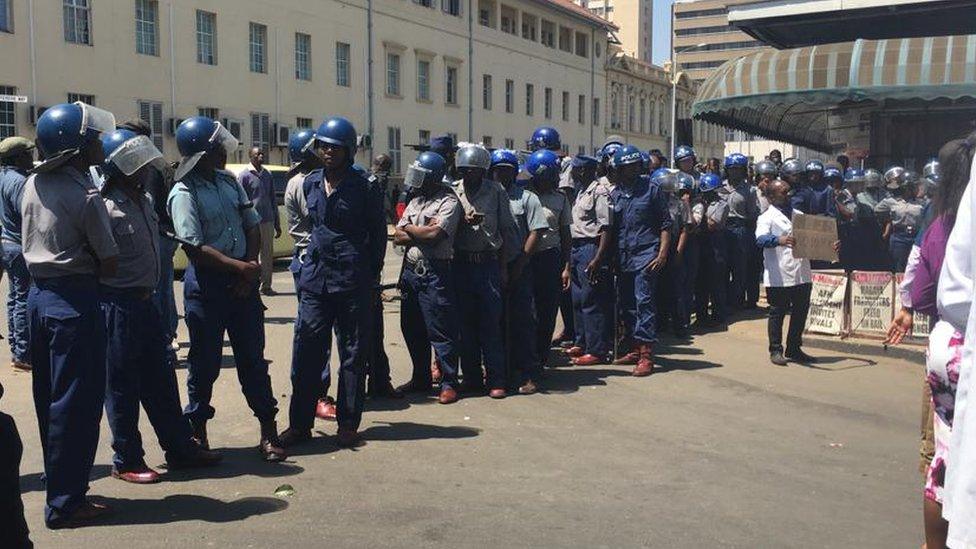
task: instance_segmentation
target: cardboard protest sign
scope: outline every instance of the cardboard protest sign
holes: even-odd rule
[[[851,331],[856,334],[869,334],[884,335],[893,317],[894,283],[894,278],[891,272],[872,272],[854,271],[851,276],[851,293],[850,326]]]
[[[838,262],[838,255],[833,248],[834,244],[838,239],[836,221],[832,218],[827,216],[800,214],[795,214],[792,219],[793,227],[792,233],[796,241],[793,251],[793,257]]]
[[[806,326],[806,330],[810,332],[834,335],[839,335],[846,330],[846,312],[845,303],[847,292],[847,278],[842,271],[827,272],[823,271],[815,271],[812,275],[812,283],[811,302]]]

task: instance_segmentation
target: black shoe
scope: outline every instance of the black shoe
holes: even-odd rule
[[[786,352],[786,358],[792,361],[802,364],[814,364],[818,361],[816,358],[809,355],[799,349],[794,350]]]
[[[171,455],[167,455],[166,459],[168,470],[175,470],[196,468],[209,467],[217,464],[221,462],[222,458],[221,454],[215,451],[205,449],[195,444],[189,450],[184,453]]]
[[[371,398],[377,398],[400,399],[404,398],[404,392],[393,386],[389,380],[378,384],[370,388],[367,393],[367,396]]]
[[[786,359],[781,351],[775,351],[770,353],[770,361],[774,364],[780,366],[786,366],[788,363]]]
[[[289,427],[278,436],[279,443],[285,448],[301,444],[310,441],[312,438],[311,430],[300,430]]]

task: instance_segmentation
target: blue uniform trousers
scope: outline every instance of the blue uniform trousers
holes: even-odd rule
[[[24,363],[30,363],[27,305],[27,300],[31,282],[31,278],[22,253],[22,248],[19,244],[2,243],[3,254],[2,261],[7,274],[9,287],[7,303],[8,336],[13,360]]]
[[[430,365],[431,361],[431,346],[439,362],[442,375],[441,388],[458,388],[458,360],[459,330],[453,273],[450,260],[429,260],[424,262],[426,271],[419,274],[409,265],[405,266],[400,279],[401,301],[400,327],[413,364],[412,380],[425,385],[432,385]]]
[[[178,325],[178,314],[176,306],[174,290],[174,255],[178,245],[175,241],[165,237],[160,237],[159,242],[160,268],[160,277],[153,300],[160,314],[163,329],[167,338],[167,343],[175,339]]]
[[[727,240],[724,231],[716,231],[700,234],[700,262],[698,266],[698,281],[696,293],[696,315],[698,321],[706,321],[709,317],[712,321],[725,322],[727,311],[726,293],[728,287],[729,273],[727,259]],[[709,316],[709,304],[711,304],[711,316]]]
[[[612,309],[613,301],[610,275],[607,267],[600,267],[595,285],[591,282],[585,271],[586,267],[595,256],[598,246],[598,238],[592,239],[574,239],[571,254],[571,288],[574,307],[577,312],[577,341],[585,353],[604,358],[610,355],[612,349],[613,313]]]
[[[389,359],[385,352],[384,343],[383,308],[383,303],[378,289],[370,290],[370,300],[368,313],[370,322],[368,346],[365,350],[366,370],[368,378],[367,385],[370,391],[389,384],[391,378]]]
[[[361,421],[365,398],[366,356],[370,327],[370,289],[364,286],[347,292],[327,293],[301,292],[294,338],[291,377],[293,391],[289,409],[290,427],[301,430],[311,429],[314,423],[316,401],[322,395],[323,383],[327,393],[330,377],[329,367],[333,333],[335,329],[340,362],[337,392],[337,421],[341,429],[358,430]]]
[[[534,339],[530,338],[526,345],[526,334],[537,334],[537,319],[533,291],[532,263],[528,262],[517,279],[510,279],[506,292],[504,326],[506,340],[505,347],[508,354],[506,362],[511,370],[506,377],[510,384],[529,381],[540,381],[542,373],[542,365]]]
[[[657,340],[657,314],[656,289],[658,274],[642,269],[638,271],[621,272],[618,279],[619,314],[629,339],[638,344],[654,344]]]
[[[904,231],[893,230],[889,238],[889,252],[891,256],[892,264],[892,270],[896,272],[904,272],[907,265],[907,261],[914,243],[915,235]]]
[[[30,325],[30,356],[33,367],[33,394],[44,455],[47,495],[45,517],[47,523],[68,517],[84,502],[99,436],[99,428],[105,392],[105,334],[98,307],[97,282],[95,276],[79,275],[39,280],[35,280],[28,297],[28,313]]]
[[[502,300],[499,265],[493,253],[486,253],[487,259],[481,262],[472,262],[461,256],[455,258],[453,262],[458,308],[460,315],[460,367],[465,385],[476,386],[483,384],[481,364],[483,357],[486,378],[489,388],[505,388],[505,353],[502,332]]]
[[[106,412],[113,436],[114,465],[122,471],[145,465],[142,439],[138,427],[140,402],[145,409],[147,415],[168,458],[183,456],[193,450],[190,424],[181,411],[180,399],[175,372],[167,361],[167,333],[161,315],[148,295],[140,295],[140,291],[122,290],[103,287],[98,291],[106,332]]]
[[[682,326],[686,328],[690,325],[691,313],[694,309],[695,303],[696,284],[699,274],[699,267],[701,259],[699,235],[691,234],[687,238],[685,250],[682,255],[683,271],[683,278],[677,286],[677,291],[683,294],[684,309],[679,312],[680,316],[679,320]]]
[[[553,248],[535,254],[531,260],[532,266],[533,294],[537,318],[536,338],[538,358],[543,366],[547,363],[555,326],[556,318],[562,293],[561,274],[565,265],[561,249]]]
[[[190,348],[188,356],[188,403],[183,412],[192,421],[206,421],[214,416],[215,410],[210,404],[214,384],[220,372],[225,331],[230,341],[239,381],[247,403],[257,418],[262,421],[272,421],[277,413],[277,403],[272,392],[267,362],[264,357],[265,338],[264,327],[264,308],[256,288],[244,298],[232,296],[231,286],[236,280],[229,274],[198,268],[190,262],[184,276],[185,318],[190,337]]]
[[[661,325],[669,324],[675,333],[680,333],[687,330],[690,316],[690,307],[687,294],[684,290],[688,280],[685,262],[686,253],[680,259],[677,255],[677,242],[678,236],[674,235],[672,241],[667,262],[661,274],[661,279],[657,289],[658,305]]]
[[[748,222],[739,218],[729,218],[726,230],[728,267],[731,272],[731,278],[728,284],[727,302],[731,309],[735,310],[743,307],[747,300],[748,289],[753,281],[752,252],[756,247],[754,229],[750,230]]]

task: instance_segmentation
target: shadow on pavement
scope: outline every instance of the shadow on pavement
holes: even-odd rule
[[[43,471],[40,472],[25,474],[20,477],[21,493],[27,493],[36,491],[39,492],[44,492],[46,489],[43,479]],[[92,469],[90,476],[90,481],[98,480],[110,476],[112,468],[112,465],[102,464],[95,464]]]
[[[372,422],[373,426],[369,427],[361,432],[363,438],[368,441],[404,441],[438,439],[457,439],[474,437],[480,435],[480,430],[475,428],[460,426],[445,426],[425,424],[410,422]]]
[[[211,467],[167,471],[163,478],[163,482],[184,482],[202,479],[225,479],[246,476],[251,476],[265,478],[274,478],[297,475],[304,472],[304,468],[292,463],[265,463],[255,445],[251,447],[227,448],[216,448],[223,457],[223,461],[218,465]]]
[[[290,504],[286,501],[271,497],[247,497],[227,502],[203,496],[186,494],[179,494],[166,497],[160,500],[115,498],[99,496],[91,496],[93,501],[110,506],[114,512],[96,525],[99,526],[151,524],[167,524],[186,521],[201,521],[215,523],[223,523],[241,521],[253,516],[268,514],[285,510]]]
[[[875,360],[857,357],[843,356],[827,356],[825,357],[816,357],[818,363],[814,364],[804,364],[793,362],[789,364],[816,370],[830,372],[837,372],[866,367],[877,365]],[[829,365],[841,364],[849,362],[854,364],[835,367],[830,367]]]
[[[699,360],[678,359],[667,356],[657,356],[654,361],[655,363],[655,374],[660,373],[666,373],[672,371],[692,371],[715,368],[722,368],[721,364],[707,361]]]
[[[626,377],[630,375],[629,370],[619,369],[596,368],[573,366],[572,368],[548,369],[542,383],[542,392],[552,394],[564,394],[576,392],[583,386],[606,386],[605,379],[611,377]]]

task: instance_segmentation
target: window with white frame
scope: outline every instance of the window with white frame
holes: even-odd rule
[[[518,35],[517,23],[518,17],[516,9],[503,4],[500,9],[500,29],[504,32],[513,35]]]
[[[504,141],[504,148],[511,150],[514,149],[514,139],[512,138],[505,138]]]
[[[91,29],[92,25],[90,0],[63,0],[63,12],[64,38],[66,42],[87,45],[92,45]]]
[[[211,65],[217,65],[217,27],[216,14],[200,10],[196,10],[196,17],[197,62],[202,64]]]
[[[214,107],[198,107],[198,115],[201,116],[207,117],[215,121],[220,119],[220,112],[218,108]]]
[[[442,0],[442,10],[450,15],[455,16],[460,16],[461,12],[461,0]]]
[[[508,113],[514,113],[514,81],[509,79],[505,83],[505,111]]]
[[[336,86],[350,87],[350,60],[351,48],[348,43],[340,42],[336,42],[335,47],[336,75]]]
[[[420,145],[428,146],[430,143],[431,132],[429,130],[421,129],[418,132],[418,141]]]
[[[566,91],[562,91],[561,110],[561,117],[563,121],[569,121],[570,99],[570,94]]]
[[[428,102],[431,100],[430,87],[430,74],[431,64],[429,60],[425,59],[418,59],[417,66],[417,99],[421,101]]]
[[[0,0],[0,32],[6,32],[10,33],[14,32],[13,19],[13,13],[12,8],[13,0]]]
[[[570,53],[573,51],[573,33],[572,29],[560,26],[558,29],[558,46],[560,50]]]
[[[0,139],[17,135],[15,103],[11,102],[0,102]],[[17,95],[17,88],[10,86],[0,86],[0,94],[5,95]]]
[[[163,125],[162,102],[146,101],[139,100],[137,104],[140,119],[147,123],[151,130],[151,137],[155,147],[162,152],[164,147],[163,132]]]
[[[552,116],[552,89],[547,86],[544,90],[544,117],[549,120]]]
[[[588,57],[589,47],[589,38],[586,34],[579,32],[575,32],[575,55],[582,57]]]
[[[522,23],[521,27],[522,33],[522,38],[535,42],[537,39],[537,18],[533,15],[523,12],[522,15]]]
[[[445,89],[446,96],[445,99],[446,104],[457,105],[458,103],[458,67],[446,66]]]
[[[400,97],[400,55],[396,53],[387,52],[386,57],[386,94],[393,96]]]
[[[135,0],[135,14],[136,48],[138,54],[158,56],[158,2],[155,0]]]
[[[312,53],[311,42],[311,35],[299,32],[295,34],[295,79],[309,81],[312,79],[311,74],[311,57]]]
[[[534,116],[534,85],[527,82],[526,87],[526,116]]]
[[[81,93],[69,92],[67,95],[67,103],[82,102],[95,107],[95,101],[96,99],[94,95]]]
[[[541,23],[541,43],[546,46],[552,48],[556,48],[556,27],[555,23],[543,19]]]
[[[578,124],[585,124],[586,97],[582,94],[578,96]]]
[[[491,111],[492,107],[492,76],[487,74],[483,75],[483,109]]]
[[[252,146],[260,149],[267,154],[269,150],[271,141],[271,132],[270,115],[266,113],[251,113],[251,142]]]
[[[492,136],[486,135],[482,137],[482,141],[481,142],[484,147],[488,148],[492,148],[493,144]]]
[[[388,129],[388,153],[392,161],[392,173],[397,174],[401,174],[401,132],[399,127],[390,126]]]
[[[592,105],[591,122],[593,126],[600,126],[600,98],[593,98]]]
[[[267,73],[267,26],[262,24],[251,22],[249,24],[249,61],[250,71],[256,73]]]
[[[313,125],[313,119],[306,117],[296,117],[296,129],[312,129]]]

